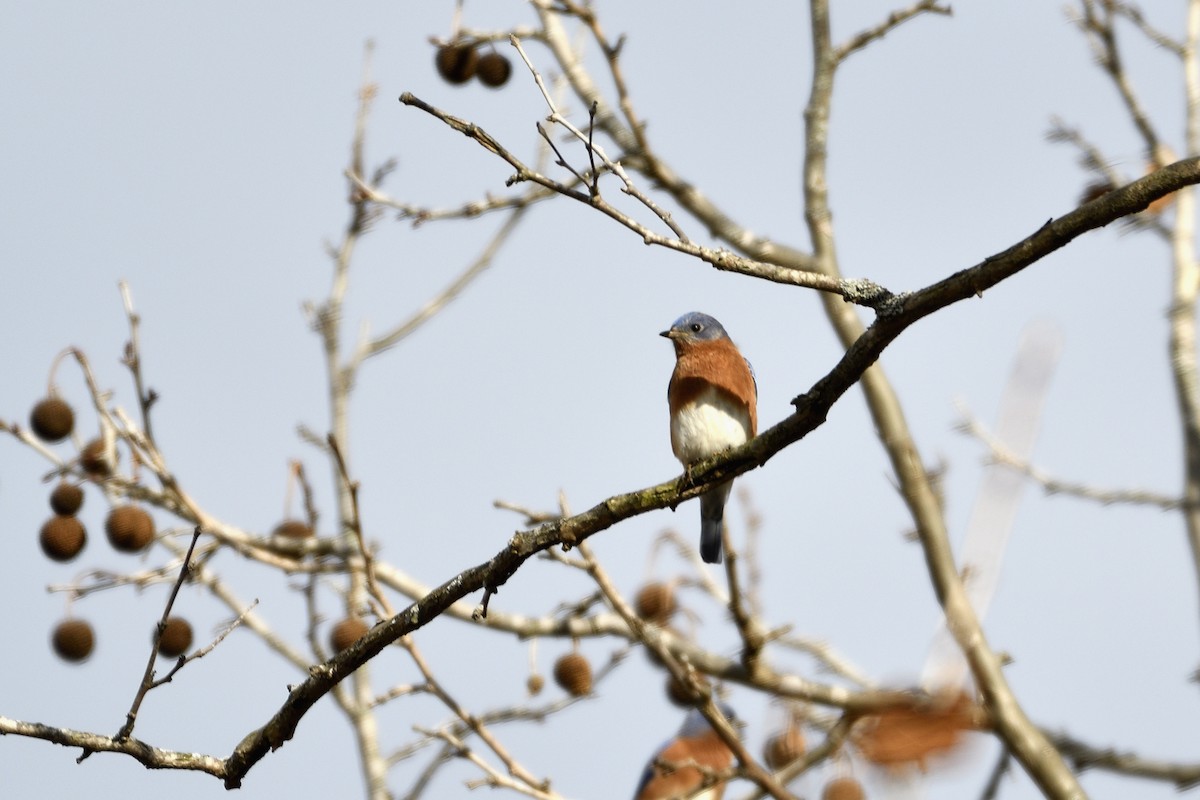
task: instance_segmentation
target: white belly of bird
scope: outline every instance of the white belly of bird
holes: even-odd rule
[[[709,390],[692,403],[682,408],[671,422],[671,438],[674,452],[683,463],[689,464],[746,442],[750,419],[744,409],[739,409],[714,390]]]

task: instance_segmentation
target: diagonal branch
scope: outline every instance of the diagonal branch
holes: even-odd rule
[[[361,343],[351,362],[360,362],[366,358],[377,355],[393,347],[420,328],[460,295],[472,282],[491,266],[497,254],[521,222],[530,205],[524,204],[515,206],[478,256],[438,294],[424,303],[411,317],[380,336]],[[531,197],[533,192],[524,196]]]

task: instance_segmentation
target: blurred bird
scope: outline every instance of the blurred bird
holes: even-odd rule
[[[671,798],[691,798],[695,800],[720,800],[724,794],[725,780],[717,781],[701,793],[692,794],[712,778],[712,774],[727,771],[733,763],[733,753],[698,710],[692,708],[687,715],[676,737],[664,744],[653,756],[644,771],[634,795],[634,800],[667,800]],[[726,704],[718,704],[722,714],[732,723],[736,721],[736,716]]]
[[[676,363],[668,388],[672,451],[686,469],[696,462],[746,442],[757,433],[757,389],[753,370],[716,319],[700,312],[691,312],[677,319],[670,329],[659,334],[673,341]],[[723,513],[733,482],[727,481],[701,496],[701,558],[708,563],[721,562]]]

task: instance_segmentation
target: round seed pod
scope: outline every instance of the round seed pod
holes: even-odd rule
[[[112,508],[106,520],[105,525],[106,535],[111,545],[120,552],[129,553],[136,553],[146,548],[154,538],[155,532],[153,520],[145,510],[135,505],[123,505]]]
[[[84,495],[82,488],[77,485],[69,483],[64,480],[55,487],[50,496],[49,501],[52,509],[57,515],[70,516],[76,514],[82,506]]]
[[[586,658],[579,653],[573,652],[561,656],[555,663],[553,671],[554,680],[560,687],[571,695],[577,697],[586,695],[591,692],[593,679],[591,667]]]
[[[349,617],[340,621],[331,629],[329,642],[331,648],[336,654],[348,648],[369,631],[369,627],[365,621],[357,617]]]
[[[805,752],[806,745],[804,735],[796,725],[789,725],[785,730],[781,731],[768,739],[764,747],[764,761],[771,770],[777,771],[799,759]]]
[[[666,693],[669,701],[675,705],[684,708],[691,708],[694,704],[693,694],[683,683],[675,679],[674,675],[668,674],[665,687]],[[696,674],[696,678],[702,685],[707,686],[709,681],[702,675]]]
[[[185,618],[172,616],[166,620],[159,643],[159,655],[168,658],[176,658],[186,653],[191,647],[193,640],[193,629]]]
[[[71,406],[58,397],[51,396],[37,402],[30,413],[30,427],[39,438],[47,442],[58,442],[70,435],[73,429],[74,419],[74,414]]]
[[[452,44],[439,47],[435,57],[435,65],[440,76],[449,83],[456,85],[464,84],[476,74],[478,55],[474,47],[466,44]]]
[[[86,621],[74,619],[67,619],[62,621],[55,627],[51,638],[53,649],[59,657],[68,662],[77,663],[85,661],[93,652],[95,640],[93,629]]]
[[[637,594],[635,598],[636,611],[642,618],[659,625],[665,625],[677,609],[677,605],[673,588],[667,584],[659,582],[652,582],[645,585]]]
[[[534,673],[529,676],[526,683],[527,690],[530,696],[537,696],[543,689],[545,684],[545,680],[544,676],[538,673]]]
[[[310,537],[314,535],[313,529],[305,522],[293,519],[286,519],[277,525],[272,532],[274,536],[278,536],[293,539],[301,539]]]
[[[492,88],[498,88],[502,86],[509,80],[512,69],[509,59],[497,52],[492,51],[486,53],[479,57],[476,69],[477,76],[482,83]]]
[[[844,776],[831,780],[824,788],[821,796],[822,800],[865,800],[866,795],[861,785],[854,777]]]
[[[112,473],[113,467],[106,455],[103,440],[98,438],[88,442],[80,452],[80,467],[91,476],[97,478],[106,477]]]
[[[39,542],[45,555],[55,561],[64,562],[74,559],[86,544],[86,531],[82,523],[75,516],[56,515],[43,524],[39,536]]]

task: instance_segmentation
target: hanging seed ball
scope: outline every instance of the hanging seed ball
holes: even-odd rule
[[[191,625],[182,617],[170,616],[166,621],[159,643],[159,655],[168,658],[176,658],[186,653],[191,647],[193,640],[193,631]]]
[[[69,662],[78,663],[86,660],[91,654],[94,648],[94,635],[92,627],[85,620],[67,619],[60,622],[55,628],[52,635],[52,647],[59,657]]]
[[[273,535],[293,539],[301,539],[310,537],[314,535],[313,529],[306,523],[302,521],[293,519],[287,519],[277,525],[273,531]]]
[[[694,696],[690,689],[672,675],[668,674],[666,685],[666,694],[669,701],[678,706],[684,708],[691,708],[694,704]],[[696,679],[703,686],[708,686],[708,681],[704,676],[696,674]]]
[[[105,527],[107,537],[114,549],[126,553],[136,553],[146,548],[154,538],[155,532],[153,520],[146,511],[136,505],[123,505],[112,508],[106,520]]]
[[[535,696],[541,693],[545,685],[545,677],[539,673],[534,673],[529,676],[526,683],[527,690],[530,696]]]
[[[86,544],[86,531],[82,523],[75,516],[57,515],[48,520],[40,530],[39,541],[44,554],[53,560],[61,562],[69,561],[76,557]]]
[[[677,609],[677,605],[673,589],[669,585],[658,582],[652,582],[645,585],[637,594],[635,598],[635,605],[637,612],[642,618],[663,626],[671,617]]]
[[[509,80],[512,70],[510,61],[502,54],[492,51],[479,57],[476,69],[476,74],[482,83],[493,88],[501,87]]]
[[[449,83],[459,85],[467,82],[475,75],[479,59],[476,50],[472,46],[464,44],[457,45],[446,45],[438,48],[435,58],[435,65],[440,76]]]
[[[764,747],[764,761],[771,770],[777,771],[799,759],[805,752],[805,739],[800,729],[793,725],[769,738]]]
[[[561,656],[555,663],[553,671],[554,680],[560,687],[571,695],[577,697],[584,696],[591,692],[592,686],[592,673],[590,665],[583,655],[573,652]]]
[[[76,514],[82,506],[84,495],[82,488],[77,485],[62,481],[55,488],[52,492],[49,499],[52,510],[58,515],[69,516]]]
[[[365,621],[357,617],[348,617],[338,622],[332,629],[330,633],[330,647],[336,654],[348,648],[360,638],[368,633],[369,628]]]
[[[112,466],[106,457],[103,439],[94,439],[85,445],[80,454],[80,466],[85,472],[94,477],[106,477],[112,473]]]
[[[843,776],[830,781],[824,788],[821,796],[822,800],[865,800],[866,795],[860,783],[851,776]]]
[[[47,442],[57,442],[67,437],[73,429],[74,419],[73,411],[69,404],[59,398],[52,396],[39,401],[32,410],[30,418],[30,427],[39,438]]]

